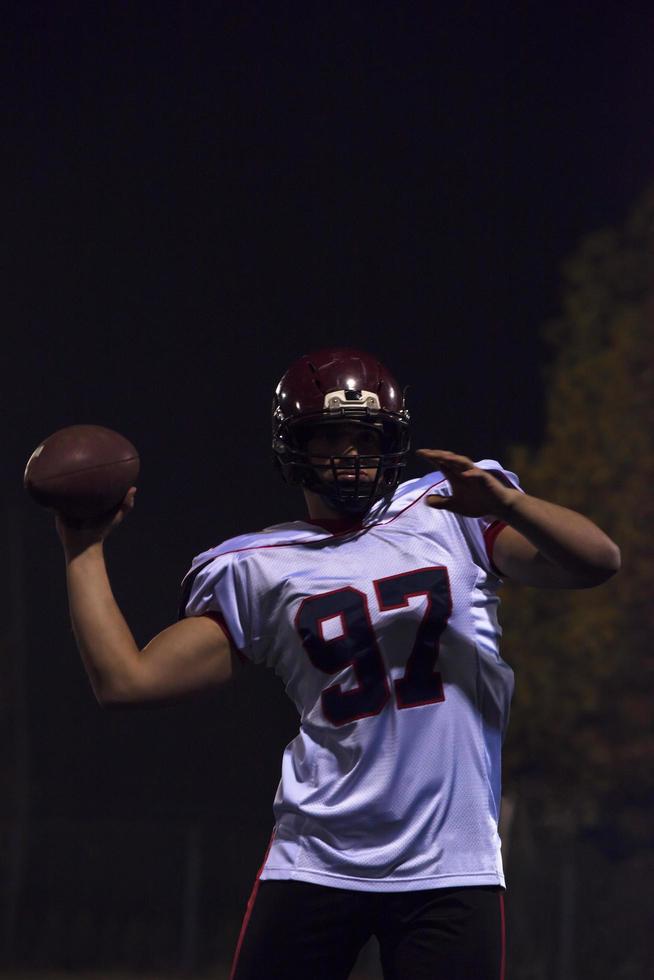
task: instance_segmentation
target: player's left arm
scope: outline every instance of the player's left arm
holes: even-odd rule
[[[620,569],[620,549],[594,522],[579,513],[545,500],[528,495],[504,483],[490,472],[475,466],[467,457],[439,450],[419,450],[418,452],[436,466],[449,481],[452,491],[450,496],[432,495],[427,498],[427,504],[436,509],[445,509],[469,518],[491,515],[508,524],[495,540],[493,561],[499,572],[508,579],[525,585],[556,588],[590,588],[606,581]]]

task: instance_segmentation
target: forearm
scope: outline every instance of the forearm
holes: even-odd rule
[[[579,513],[548,501],[512,490],[505,495],[502,506],[498,509],[497,516],[522,535],[537,551],[538,555],[553,565],[579,578],[579,584],[595,584],[604,581],[620,568],[620,551],[616,544],[593,522]]]
[[[67,582],[70,614],[73,630],[82,659],[96,696],[101,702],[120,698],[121,690],[128,688],[140,660],[139,649],[113,595],[104,559],[102,543],[97,542],[79,553],[66,555]]]

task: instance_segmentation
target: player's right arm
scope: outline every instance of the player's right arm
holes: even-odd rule
[[[220,685],[232,677],[232,652],[228,639],[218,623],[208,616],[190,617],[174,624],[157,635],[141,651],[119,608],[112,591],[105,562],[103,545],[105,537],[132,507],[134,495],[131,491],[117,516],[107,527],[83,530],[69,528],[58,518],[57,527],[64,548],[70,613],[73,630],[82,659],[97,699],[101,704],[123,704],[174,699]]]

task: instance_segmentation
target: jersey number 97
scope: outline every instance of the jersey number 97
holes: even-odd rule
[[[372,624],[366,595],[353,587],[347,587],[305,598],[298,611],[295,623],[304,647],[313,665],[322,672],[332,675],[352,667],[357,685],[345,691],[338,682],[322,692],[322,706],[326,719],[338,726],[380,713],[391,697],[391,687]],[[402,677],[394,681],[394,691],[398,708],[405,709],[444,701],[441,674],[436,670],[440,637],[451,614],[451,598],[447,568],[435,566],[378,579],[373,582],[380,612],[409,607],[409,598],[424,595],[427,600],[422,619]],[[324,623],[340,618],[340,634],[331,638],[325,635]]]

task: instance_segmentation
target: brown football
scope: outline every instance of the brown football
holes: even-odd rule
[[[138,453],[130,441],[120,434],[110,429],[94,425],[74,425],[59,430],[47,438],[34,450],[27,463],[24,476],[24,486],[39,504],[61,513],[63,517],[75,522],[89,522],[100,521],[119,506],[129,488],[134,485],[139,473],[140,463]]]

